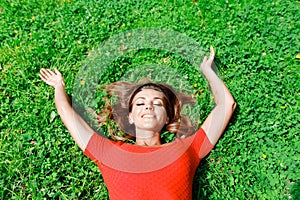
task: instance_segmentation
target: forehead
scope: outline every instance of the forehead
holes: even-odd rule
[[[162,92],[152,89],[143,89],[135,95],[134,100],[141,99],[163,99],[164,95]]]

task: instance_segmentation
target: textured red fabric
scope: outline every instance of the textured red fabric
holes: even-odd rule
[[[194,135],[184,139],[177,139],[173,142],[156,147],[144,147],[121,142],[114,142],[95,133],[90,140],[85,150],[85,154],[90,158],[95,161],[102,173],[105,182],[109,192],[110,200],[153,200],[157,199],[172,200],[188,200],[192,199],[192,184],[196,169],[201,159],[206,156],[213,147],[209,141],[203,129],[199,129]]]

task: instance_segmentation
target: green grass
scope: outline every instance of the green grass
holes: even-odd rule
[[[160,27],[177,31],[183,33],[197,41],[207,50],[211,44],[215,47],[220,75],[233,94],[238,106],[230,125],[214,149],[200,165],[194,183],[194,199],[300,199],[300,141],[299,137],[300,123],[299,104],[300,76],[300,59],[295,58],[300,52],[299,36],[300,32],[300,1],[285,0],[263,1],[212,0],[180,1],[133,1],[51,0],[30,0],[18,1],[0,0],[0,95],[1,106],[0,115],[0,199],[107,199],[107,192],[101,174],[95,164],[85,157],[73,141],[57,115],[53,100],[53,89],[45,85],[38,77],[40,67],[57,68],[64,74],[68,94],[72,95],[73,84],[76,80],[76,75],[88,53],[104,41],[122,32],[138,28]],[[194,77],[193,72],[188,70],[187,63],[175,55],[162,52],[148,51],[129,54],[119,59],[115,65],[121,64],[127,69],[146,63],[161,63],[169,59],[168,65],[173,66],[184,76]],[[202,93],[201,116],[207,114],[212,105],[208,93]],[[108,82],[119,78],[126,72],[119,68],[112,73]],[[204,81],[196,76],[188,81],[192,85]]]

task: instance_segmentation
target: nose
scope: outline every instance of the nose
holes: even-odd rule
[[[146,103],[145,109],[148,110],[153,110],[153,108],[152,104],[148,103],[147,105]]]

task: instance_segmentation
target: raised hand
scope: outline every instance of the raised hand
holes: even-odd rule
[[[214,50],[212,46],[210,46],[210,55],[209,59],[206,55],[203,59],[203,61],[200,67],[201,71],[208,70],[206,69],[211,69],[212,64],[214,60],[215,53]]]
[[[60,72],[56,69],[55,69],[53,73],[53,71],[49,69],[45,69],[43,67],[40,71],[40,75],[39,75],[42,80],[47,84],[53,87],[61,86],[65,86],[65,84],[62,76]]]
[[[215,102],[215,106],[209,115],[205,120],[201,126],[206,133],[209,140],[210,140],[211,144],[215,145],[227,126],[235,108],[236,104],[230,92],[221,79],[217,75],[212,68],[214,58],[215,54],[213,47],[210,47],[210,54],[209,59],[206,55],[204,58],[200,68],[208,82]]]

